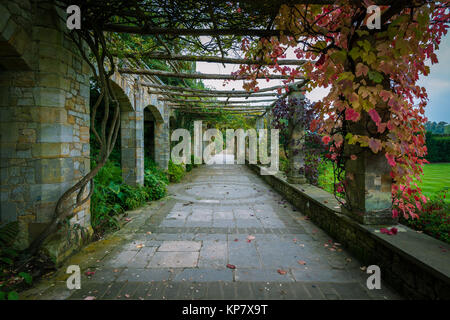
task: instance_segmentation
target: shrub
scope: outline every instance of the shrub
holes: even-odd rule
[[[26,272],[21,272],[17,273],[14,266],[19,253],[13,248],[13,244],[17,237],[19,232],[19,227],[18,222],[11,222],[0,226],[0,300],[17,300],[19,297],[17,291],[23,289],[32,283],[32,276]]]
[[[430,162],[450,162],[450,136],[434,135],[430,132],[426,132],[426,144],[428,153],[426,159]]]
[[[165,185],[169,183],[168,173],[160,168],[158,166],[151,158],[147,157],[145,157],[144,161],[144,165],[145,171],[154,175],[161,181],[165,182]]]
[[[165,196],[167,192],[167,182],[159,177],[149,170],[145,170],[144,181],[144,185],[147,187],[149,200],[157,200]],[[166,176],[165,179],[167,179]]]
[[[402,218],[402,222],[416,230],[422,231],[427,234],[440,240],[450,243],[450,204],[445,202],[446,195],[447,191],[443,190],[427,201],[424,205],[419,216],[419,218],[406,220]]]
[[[170,159],[168,168],[169,180],[171,182],[180,182],[183,177],[185,174],[185,170],[181,164],[176,164],[171,161]]]

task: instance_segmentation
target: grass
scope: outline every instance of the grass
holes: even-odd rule
[[[424,165],[424,174],[422,177],[422,183],[419,184],[425,196],[432,197],[440,191],[444,189],[450,190],[450,163],[432,163]],[[450,202],[450,199],[446,199],[446,202]]]
[[[429,197],[433,197],[440,191],[444,189],[450,190],[450,163],[433,163],[424,165],[424,174],[422,177],[422,181],[419,185],[422,189],[425,196]],[[333,168],[332,163],[328,161],[320,168],[319,181],[319,186],[323,189],[329,192],[333,192]],[[450,204],[450,197],[444,200]]]

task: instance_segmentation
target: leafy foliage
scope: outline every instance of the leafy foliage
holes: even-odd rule
[[[423,1],[413,4],[405,2],[395,7],[381,6],[382,30],[368,30],[366,26],[367,14],[367,4],[342,1],[335,4],[322,6],[304,5],[282,6],[276,22],[278,27],[297,35],[296,37],[283,36],[279,38],[263,39],[252,47],[246,40],[241,45],[247,57],[265,57],[276,60],[284,55],[288,47],[293,47],[298,59],[307,59],[301,70],[310,79],[309,89],[316,87],[330,87],[330,92],[323,100],[315,105],[315,109],[322,122],[318,132],[326,136],[322,139],[328,146],[337,171],[337,192],[344,191],[352,176],[340,176],[347,161],[351,161],[357,154],[344,155],[344,146],[354,146],[362,152],[384,153],[387,161],[391,168],[393,203],[393,216],[415,217],[426,200],[416,182],[422,173],[422,165],[427,162],[424,158],[426,154],[424,124],[426,120],[424,115],[428,97],[425,88],[416,85],[420,75],[428,76],[430,68],[424,62],[438,63],[434,50],[438,50],[441,39],[447,32],[450,13],[445,3]],[[270,69],[293,76],[299,74],[300,69],[276,66],[264,68],[260,66],[241,66],[240,74],[251,74],[266,72]],[[411,201],[411,193],[417,193],[418,200]],[[252,81],[247,85],[248,89],[254,88],[256,84]],[[346,205],[351,205],[351,199],[347,198]]]
[[[183,177],[184,176],[186,171],[185,170],[182,164],[176,164],[171,161],[170,159],[168,169],[169,181],[172,182],[180,182]]]
[[[430,163],[437,162],[450,162],[450,136],[435,135],[430,132],[426,132],[426,144],[428,153],[426,158]]]
[[[19,227],[18,222],[10,222],[0,227],[0,300],[18,300],[19,298],[17,291],[25,286],[32,284],[32,278],[30,274],[26,272],[21,272],[17,273],[14,270],[14,263],[19,254],[17,250],[13,249],[13,244],[19,232]]]
[[[450,243],[450,203],[445,202],[447,191],[441,191],[429,200],[423,207],[418,219],[414,219],[404,220],[403,223],[405,223],[415,230],[421,231],[440,240]]]
[[[119,215],[125,211],[134,209],[140,207],[148,201],[158,200],[166,195],[168,179],[166,174],[161,170],[157,168],[155,164],[148,161],[149,167],[145,170],[144,179],[144,186],[131,186],[123,183],[120,166],[117,162],[108,161],[95,178],[95,189],[91,201],[91,224],[98,238],[108,230],[113,230],[119,228]]]
[[[286,157],[290,157],[287,151],[289,143],[292,139],[289,129],[289,120],[294,121],[298,119],[295,124],[305,128],[305,135],[303,144],[301,150],[305,156],[305,163],[304,167],[300,169],[307,179],[310,184],[318,185],[319,171],[319,167],[326,160],[325,155],[325,149],[321,141],[321,136],[310,130],[312,121],[317,121],[314,111],[314,106],[306,99],[303,101],[298,101],[295,99],[279,99],[272,110],[273,119],[272,124],[273,127],[280,130],[280,142],[283,147]],[[289,170],[288,159],[280,158],[280,162],[281,170],[287,172]],[[298,145],[301,141],[291,141]],[[298,106],[302,103],[302,107]]]

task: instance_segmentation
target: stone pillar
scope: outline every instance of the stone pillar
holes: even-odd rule
[[[392,180],[390,174],[391,170],[383,151],[375,154],[368,148],[362,148],[358,145],[351,145],[344,142],[344,156],[346,157],[345,168],[347,202],[350,206],[348,209],[343,206],[342,211],[359,222],[365,224],[390,224],[394,222],[392,215],[392,205],[391,190]],[[368,114],[364,112],[361,116],[361,120],[356,123],[348,121],[348,130],[353,134],[357,134],[368,135],[367,126]],[[350,159],[351,154],[357,157],[354,161]]]
[[[68,29],[51,6],[41,3],[33,7],[26,1],[7,1],[0,4],[0,136],[1,187],[0,224],[18,220],[20,231],[16,245],[19,249],[27,247],[46,226],[53,216],[56,203],[60,196],[90,170],[89,125],[89,83],[90,69],[80,56],[78,49],[65,33]],[[76,223],[83,227],[90,228],[90,201],[76,210],[71,222]],[[55,245],[51,255],[56,259],[66,249]],[[2,55],[13,55],[16,62],[12,63],[11,59]]]
[[[170,139],[169,116],[169,108],[164,107],[162,111],[163,121],[159,120],[155,122],[155,162],[163,169],[168,169],[168,167],[170,156]]]
[[[264,129],[264,119],[263,117],[259,117],[257,118],[256,119],[256,130],[263,129]]]
[[[135,111],[121,112],[121,156],[122,176],[125,183],[134,186],[139,185],[143,185],[144,181],[144,139],[143,132],[144,134],[143,125],[144,125],[143,112]]]
[[[288,147],[289,171],[287,175],[287,182],[295,184],[303,184],[307,182],[304,173],[304,154],[302,149],[304,144],[304,138],[305,132],[303,127],[300,122],[300,117],[304,113],[300,111],[304,108],[302,102],[304,100],[304,96],[297,88],[291,87],[288,98],[290,103],[294,102],[296,103],[295,108],[298,108],[292,117],[288,120],[288,129],[291,134],[290,140],[288,143]]]

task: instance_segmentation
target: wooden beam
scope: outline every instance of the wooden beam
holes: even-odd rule
[[[275,61],[271,61],[267,62],[263,60],[255,60],[249,59],[220,57],[206,56],[182,55],[171,55],[159,53],[147,52],[140,54],[144,57],[152,59],[161,60],[191,61],[200,62],[218,63],[235,64],[265,65],[275,65]],[[302,65],[307,62],[307,60],[293,59],[279,59],[276,63],[279,65]],[[127,54],[126,57],[133,58],[137,56],[133,54]]]
[[[247,94],[231,94],[221,95],[212,93],[205,94],[207,93],[183,93],[170,91],[158,90],[152,90],[148,89],[148,93],[150,94],[161,95],[176,96],[185,97],[227,97],[236,98],[240,97],[244,98],[253,97],[271,97],[269,96],[275,97],[279,95],[276,93],[265,93],[257,94],[259,93]]]
[[[163,76],[176,78],[187,79],[201,79],[224,80],[247,80],[247,77],[244,75],[237,75],[215,74],[191,73],[181,73],[164,71],[160,70],[142,69],[133,69],[125,68],[119,70],[120,73],[125,74],[135,74],[155,76]],[[289,79],[289,76],[281,75],[273,75],[266,75],[268,76],[259,75],[255,78],[260,79]],[[304,76],[297,76],[293,79],[304,79]]]
[[[166,98],[158,98],[159,101],[165,101],[179,103],[186,103],[191,104],[189,103],[200,104],[225,104],[223,105],[232,104],[240,104],[238,103],[244,104],[255,103],[266,102],[270,102],[272,103],[278,100],[274,99],[266,100],[268,99],[257,100],[237,101],[216,101],[196,100],[186,100],[182,99]]]
[[[183,87],[174,86],[166,85],[161,85],[148,82],[139,82],[140,85],[158,89],[171,90],[183,92],[185,91],[188,92],[203,93],[220,95],[237,94],[248,94],[253,96],[255,94],[264,92],[268,92],[285,88],[289,85],[281,85],[273,86],[265,88],[262,88],[256,92],[251,90],[252,91],[240,90],[218,90],[202,89],[198,89]],[[304,84],[305,81],[298,81],[293,84],[296,85]]]
[[[116,24],[106,24],[102,26],[102,30],[105,31],[121,33],[127,33],[149,35],[161,35],[184,36],[235,36],[248,36],[263,37],[280,36],[281,34],[290,36],[293,35],[291,32],[278,30],[254,29],[236,29],[232,28],[216,29],[196,29],[174,28],[158,28],[147,26],[128,26]]]
[[[190,105],[176,104],[178,105],[173,104],[175,105],[170,105],[170,108],[176,109],[177,108],[191,108],[210,109],[231,109],[229,110],[235,109],[233,110],[242,109],[259,109],[264,110],[268,107],[264,106],[230,106],[224,105],[210,106]]]

